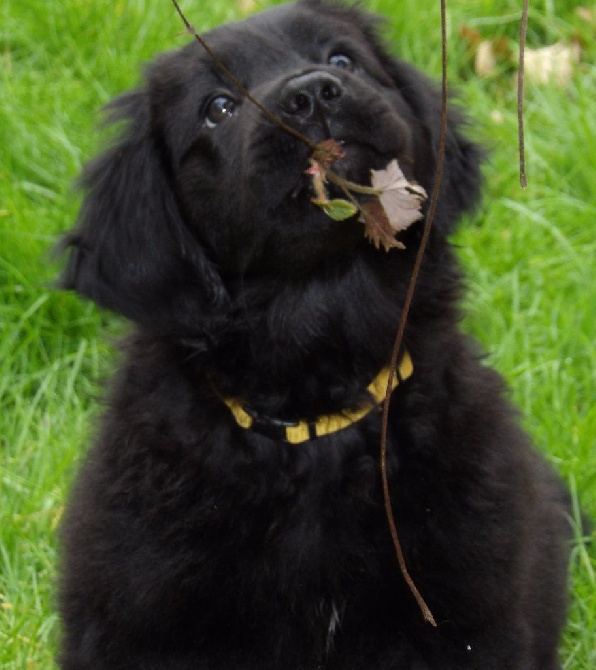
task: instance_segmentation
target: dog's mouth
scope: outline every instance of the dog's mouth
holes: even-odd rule
[[[381,167],[377,167],[370,154],[369,147],[359,145],[347,148],[352,150],[349,161],[341,162],[347,157],[346,142],[340,143],[333,139],[317,145],[309,160],[310,167],[305,174],[312,180],[304,184],[304,178],[293,191],[291,197],[296,201],[309,197],[313,209],[318,209],[333,222],[350,220],[364,224],[364,237],[378,249],[382,248],[386,251],[396,248],[403,250],[406,246],[399,236],[412,224],[424,218],[423,205],[428,196],[424,188],[414,181],[408,179],[397,158],[392,158]],[[320,216],[314,219],[312,210],[305,218],[322,227]],[[367,181],[361,173],[368,168],[370,177]],[[379,158],[378,152],[373,152],[374,159]],[[340,169],[332,172],[337,162]]]
[[[274,156],[271,171],[257,171],[250,193],[257,205],[257,210],[264,214],[259,231],[259,245],[249,244],[252,250],[260,249],[249,261],[261,270],[274,267],[279,272],[303,272],[333,258],[341,258],[363,244],[373,243],[377,248],[404,247],[393,242],[394,231],[389,230],[386,244],[371,237],[368,222],[371,208],[378,212],[380,201],[372,184],[373,171],[385,171],[390,163],[397,161],[401,165],[408,164],[409,146],[408,136],[398,124],[387,124],[388,131],[370,138],[362,127],[358,135],[338,133],[334,138],[318,139],[315,149],[299,144],[276,142],[259,142],[257,146],[268,150],[267,157]],[[325,163],[326,155],[320,156],[319,145],[329,143],[332,147],[332,161]],[[265,155],[261,154],[261,164],[268,164]],[[352,189],[353,184],[364,188]]]
[[[343,200],[353,198],[354,194],[348,193],[347,185],[354,184],[366,188],[372,187],[371,178],[372,171],[383,169],[394,156],[395,152],[388,154],[380,151],[374,144],[346,139],[332,140],[341,151],[343,155],[332,163],[329,167],[336,179],[326,178],[324,184],[325,194],[330,200],[339,199]],[[303,203],[310,206],[321,201],[321,193],[313,176],[313,172],[307,164],[297,177],[288,194],[288,199],[296,203]],[[365,194],[357,194],[358,202],[364,202],[372,197]]]

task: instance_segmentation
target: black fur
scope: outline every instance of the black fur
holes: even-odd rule
[[[77,229],[65,239],[70,252],[65,285],[137,323],[95,441],[73,492],[64,522],[61,608],[64,627],[62,670],[556,670],[557,646],[564,619],[568,531],[566,492],[520,429],[499,375],[483,365],[473,343],[457,330],[460,271],[446,238],[459,218],[478,201],[480,150],[463,136],[456,114],[450,120],[443,191],[404,340],[414,362],[414,374],[394,391],[390,412],[388,466],[399,535],[411,575],[440,625],[426,625],[397,565],[382,502],[379,468],[380,417],[377,411],[338,433],[293,446],[237,426],[218,393],[242,398],[265,416],[308,419],[360,406],[369,381],[386,365],[421,233],[418,223],[400,236],[407,249],[382,252],[366,241],[359,221],[333,222],[309,202],[308,147],[283,132],[244,100],[195,43],[161,57],[148,68],[145,85],[111,104],[113,118],[128,122],[121,140],[89,166],[83,178],[86,195]],[[409,178],[432,190],[439,128],[440,95],[418,71],[388,55],[377,37],[377,20],[356,9],[308,0],[213,30],[206,38],[224,62],[268,108],[316,142],[329,136],[345,142],[346,156],[333,167],[354,181],[367,184],[370,172],[397,158]],[[215,96],[232,96],[237,107],[219,122],[208,102]],[[342,69],[328,62],[337,52],[352,57],[353,68]]]

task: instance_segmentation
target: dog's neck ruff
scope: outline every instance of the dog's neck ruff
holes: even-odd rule
[[[359,409],[343,411],[339,413],[321,416],[312,422],[306,421],[288,421],[262,415],[237,398],[222,398],[240,427],[263,434],[271,438],[287,442],[291,444],[298,444],[340,431],[361,420],[381,404],[386,394],[391,370],[387,367],[383,369],[366,388],[372,399]],[[409,354],[405,352],[393,377],[391,391],[395,389],[399,383],[410,377],[413,371],[413,365]]]

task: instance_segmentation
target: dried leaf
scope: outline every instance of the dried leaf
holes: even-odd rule
[[[397,233],[407,228],[414,222],[422,218],[421,206],[427,195],[423,187],[408,181],[399,166],[397,160],[392,160],[384,170],[371,170],[371,187],[364,187],[342,179],[329,170],[330,163],[344,156],[343,151],[338,143],[332,139],[318,144],[315,151],[309,160],[310,166],[305,172],[312,177],[312,182],[315,193],[312,203],[323,209],[326,215],[337,221],[346,220],[360,212],[360,220],[365,224],[365,236],[378,248],[382,247],[386,250],[393,248],[405,248],[402,242],[395,239]],[[333,177],[334,183],[340,184],[350,199],[329,199],[326,187],[327,177]],[[370,198],[361,204],[352,196],[357,193],[365,195]]]
[[[460,35],[466,44],[469,49],[474,50],[476,49],[478,45],[482,40],[481,34],[478,29],[472,28],[466,25],[462,25],[460,28]]]
[[[580,6],[575,8],[575,14],[581,19],[586,22],[590,24],[596,23],[596,20],[594,8]]]
[[[500,37],[492,40],[493,46],[493,51],[498,61],[503,62],[511,62],[514,56],[514,49],[512,48],[510,40],[506,37]]]
[[[324,171],[325,171],[336,161],[344,157],[345,153],[340,144],[335,139],[327,139],[317,144],[310,161],[319,164]]]
[[[371,181],[374,188],[380,191],[379,199],[394,234],[407,228],[413,223],[423,218],[421,211],[422,202],[428,197],[424,188],[407,180],[399,166],[397,160],[392,160],[384,170],[371,170]]]
[[[494,74],[498,65],[508,65],[512,63],[513,59],[513,51],[510,40],[505,37],[501,37],[489,39],[484,39],[481,33],[477,30],[464,25],[460,29],[460,35],[466,46],[467,57],[469,61],[473,61],[474,70],[477,75],[484,77],[488,77]]]
[[[483,40],[478,44],[475,56],[474,65],[474,69],[477,74],[482,77],[489,77],[495,70],[497,62],[492,40]]]
[[[567,44],[562,41],[549,46],[536,49],[527,49],[525,55],[525,72],[528,79],[539,84],[555,83],[560,86],[564,86],[571,80],[576,64],[580,61],[581,48],[578,42]]]
[[[406,247],[402,243],[395,239],[396,232],[392,226],[383,207],[379,198],[373,198],[365,203],[361,208],[361,219],[365,226],[365,235],[378,250],[382,246],[387,252],[392,248],[404,249]]]

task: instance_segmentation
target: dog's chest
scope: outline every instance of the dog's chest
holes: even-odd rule
[[[369,593],[376,589],[386,556],[383,539],[387,538],[382,507],[377,497],[365,459],[356,459],[359,465],[346,468],[338,478],[330,477],[329,471],[315,469],[307,479],[296,478],[291,485],[292,495],[271,499],[265,510],[253,517],[254,524],[246,536],[246,541],[253,545],[252,557],[254,562],[248,571],[239,564],[237,572],[250,581],[250,590],[256,602],[264,603],[267,608],[279,606],[281,612],[302,610],[302,616],[317,628],[316,637],[324,636],[324,648],[331,647],[342,622],[345,592],[351,592],[357,600],[359,593]],[[239,560],[245,560],[246,554],[240,551]]]

